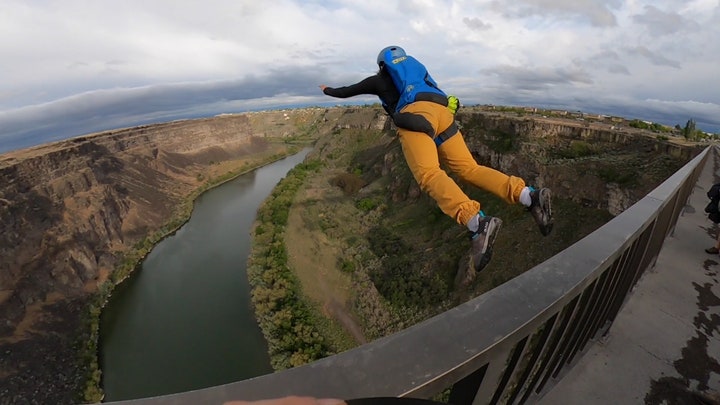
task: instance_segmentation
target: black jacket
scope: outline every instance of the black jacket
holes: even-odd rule
[[[708,198],[710,198],[710,201],[705,208],[704,211],[709,214],[709,218],[712,222],[716,223],[720,223],[720,206],[719,208],[720,200],[720,183],[713,185],[707,193]]]
[[[377,95],[383,103],[383,106],[388,114],[393,115],[396,106],[399,99],[399,93],[394,84],[391,77],[382,70],[375,75],[368,77],[357,83],[348,86],[335,88],[327,87],[322,91],[327,95],[339,98],[346,98],[363,94]]]

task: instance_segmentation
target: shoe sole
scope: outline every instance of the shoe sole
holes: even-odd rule
[[[488,232],[488,236],[486,242],[486,250],[491,249],[494,243],[498,233],[502,225],[502,219],[493,217],[491,220],[490,228],[490,232]]]
[[[493,217],[490,221],[488,228],[489,232],[487,232],[484,246],[484,250],[479,264],[476,266],[472,262],[474,268],[476,272],[480,272],[490,261],[492,257],[493,247],[495,240],[502,225],[502,220],[498,218]]]
[[[549,189],[543,188],[538,192],[539,206],[543,213],[543,221],[544,225],[540,227],[541,232],[543,236],[547,236],[552,230],[554,221],[553,220],[552,210],[551,203],[551,193]]]
[[[486,235],[485,233],[484,248],[481,253],[483,254],[491,247],[494,242],[495,238],[497,237],[497,233],[502,225],[502,220],[498,218],[494,217],[489,220],[488,229]]]

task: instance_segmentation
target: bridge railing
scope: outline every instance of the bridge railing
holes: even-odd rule
[[[215,387],[171,395],[121,402],[136,404],[219,404],[232,399],[252,400],[292,395],[340,398],[398,397],[433,398],[442,393],[449,394],[449,402],[455,404],[531,403],[547,391],[587,345],[607,332],[631,290],[644,271],[654,265],[665,239],[672,231],[712,149],[707,148],[638,202],[591,234],[536,267],[482,295],[450,310],[400,332],[353,349],[306,365],[259,377]]]

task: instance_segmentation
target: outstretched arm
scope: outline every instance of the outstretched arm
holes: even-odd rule
[[[382,92],[382,83],[380,77],[377,75],[373,75],[357,83],[348,86],[335,88],[327,86],[323,84],[319,86],[323,93],[327,95],[339,98],[347,98],[363,94],[378,95]]]

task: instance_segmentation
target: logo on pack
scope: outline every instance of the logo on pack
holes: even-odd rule
[[[392,64],[396,64],[401,62],[407,59],[407,57],[405,56],[403,56],[392,60]]]

